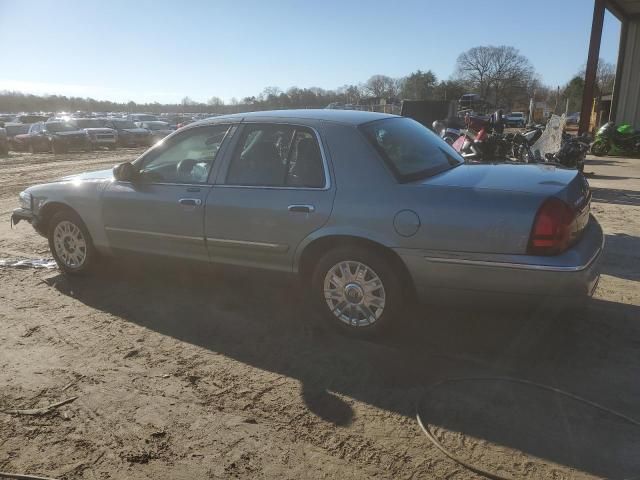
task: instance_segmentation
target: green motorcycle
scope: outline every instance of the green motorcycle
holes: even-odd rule
[[[597,131],[595,139],[591,146],[591,153],[596,156],[609,155],[636,155],[640,154],[640,132],[636,132],[630,124],[620,124],[617,128],[613,122],[607,122]]]

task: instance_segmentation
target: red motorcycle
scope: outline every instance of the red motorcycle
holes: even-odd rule
[[[502,133],[504,127],[502,119],[502,114],[500,110],[489,117],[470,115],[465,115],[465,123],[466,129],[462,131],[461,135],[452,145],[462,156],[467,161],[476,162],[487,161],[504,160],[508,152],[508,143],[505,139]]]

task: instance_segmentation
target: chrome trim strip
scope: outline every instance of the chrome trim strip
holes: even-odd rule
[[[141,235],[145,235],[157,237],[161,237],[174,239],[196,241],[200,242],[204,242],[204,237],[187,236],[181,235],[139,230],[111,227],[105,227],[105,230],[115,232],[136,234]]]
[[[242,247],[263,250],[282,253],[287,252],[290,246],[287,245],[272,243],[248,241],[214,238],[206,237],[207,243],[211,243],[220,247]]]
[[[467,265],[492,267],[497,268],[508,268],[526,270],[563,272],[580,272],[590,267],[604,251],[606,241],[606,237],[599,224],[595,222],[595,229],[596,227],[602,236],[602,241],[600,246],[585,264],[577,266],[564,266],[542,265],[527,264],[510,262],[498,262],[482,260],[475,260],[456,258],[436,257],[424,256],[423,258],[434,263],[445,263]],[[595,221],[595,217],[590,214],[590,218],[593,217]]]
[[[587,269],[598,257],[602,253],[604,246],[604,237],[603,244],[596,251],[586,264],[577,266],[564,266],[542,265],[527,264],[506,262],[498,262],[474,260],[437,257],[431,257],[425,256],[424,259],[434,263],[444,263],[466,265],[491,267],[496,268],[506,268],[526,270],[565,272],[578,272]]]

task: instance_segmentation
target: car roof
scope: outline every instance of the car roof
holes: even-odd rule
[[[394,115],[374,112],[351,110],[312,109],[298,109],[294,110],[278,110],[250,112],[218,116],[201,120],[191,125],[201,125],[211,123],[219,123],[230,120],[235,121],[252,121],[265,119],[281,119],[285,120],[300,119],[326,121],[352,125],[359,125],[373,121],[389,118],[398,118]]]

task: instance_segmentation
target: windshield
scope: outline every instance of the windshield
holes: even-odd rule
[[[105,122],[103,120],[97,119],[77,119],[74,123],[79,128],[98,128],[103,127]]]
[[[361,127],[366,136],[383,158],[399,180],[405,182],[431,176],[461,164],[463,160],[457,152],[443,140],[421,124],[409,118],[391,118],[366,124]]]
[[[135,124],[133,122],[126,120],[113,120],[114,126],[118,129],[132,129],[137,128]]]
[[[55,122],[51,123],[47,123],[46,126],[47,131],[56,133],[57,132],[75,131],[77,128],[72,126],[72,125],[66,123],[62,123]]]

